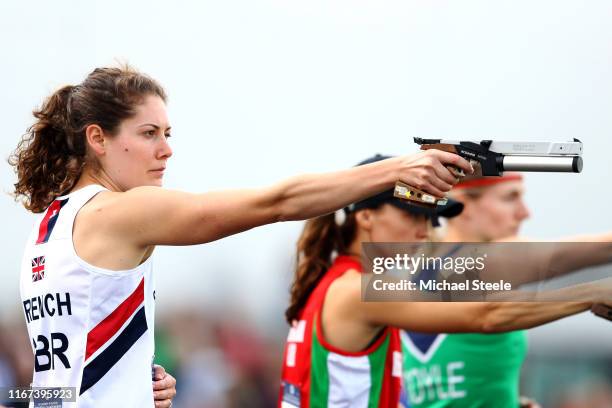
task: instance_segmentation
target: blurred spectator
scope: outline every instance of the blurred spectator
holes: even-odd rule
[[[5,321],[0,324],[0,387],[27,387],[30,385],[33,371],[33,357],[27,331],[21,315],[17,315],[13,318]],[[27,403],[8,403],[8,401],[0,401],[0,403],[10,407],[27,407]]]
[[[268,343],[261,334],[249,326],[243,314],[239,317],[227,312],[213,316],[191,310],[175,312],[162,321],[159,325],[166,334],[167,347],[175,352],[177,363],[175,374],[177,381],[177,395],[174,406],[178,408],[216,408],[224,407],[238,408],[245,407],[254,408],[275,406],[279,373],[278,371],[281,345]]]
[[[12,361],[12,356],[7,346],[8,339],[7,337],[8,331],[4,327],[0,326],[0,387],[11,387],[15,385],[15,376]],[[7,402],[0,397],[0,405]]]
[[[167,341],[170,349],[175,350],[177,362],[175,376],[177,380],[177,396],[174,402],[174,407],[189,408],[218,408],[227,406],[226,396],[233,380],[233,376],[226,364],[222,353],[217,344],[214,333],[213,324],[205,315],[192,310],[174,312],[159,324],[167,334]]]
[[[611,384],[598,381],[586,383],[566,391],[563,391],[558,403],[554,405],[561,408],[612,408],[612,388]]]
[[[281,365],[278,352],[280,345],[275,346],[266,342],[261,335],[247,325],[239,325],[231,324],[227,319],[218,324],[217,331],[221,347],[228,360],[235,372],[235,380],[229,395],[231,396],[228,406],[232,408],[250,407],[257,408],[271,407],[275,405],[277,396]]]

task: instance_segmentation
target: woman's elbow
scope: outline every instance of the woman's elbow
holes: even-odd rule
[[[481,333],[490,334],[503,332],[508,330],[508,325],[509,321],[508,316],[503,313],[503,306],[498,303],[490,303],[492,302],[484,304],[483,310],[478,321],[478,328]]]
[[[480,332],[486,334],[493,334],[503,332],[507,330],[504,325],[500,322],[493,319],[487,319],[481,324],[480,328]]]
[[[316,198],[317,190],[312,188],[313,177],[305,175],[293,177],[276,185],[268,192],[269,200],[268,204],[272,210],[273,216],[275,221],[299,221],[314,217],[319,215],[319,211]]]
[[[270,215],[275,222],[292,221],[301,221],[311,217],[309,209],[306,206],[303,201],[288,192],[284,194],[279,194],[275,196],[271,203],[269,203]]]
[[[286,190],[282,185],[278,185],[262,190],[260,190],[251,204],[251,214],[257,214],[257,225],[260,225],[285,221],[290,221],[294,220],[296,211]]]
[[[270,214],[270,218],[275,222],[296,221],[304,219],[300,215],[300,210],[293,204],[288,200],[280,200],[269,207]]]

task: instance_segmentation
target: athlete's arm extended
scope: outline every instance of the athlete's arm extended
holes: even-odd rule
[[[462,244],[460,249],[452,255],[453,258],[472,257],[475,251],[486,259],[483,263],[484,267],[479,270],[472,270],[481,281],[496,282],[502,279],[515,287],[535,281],[545,281],[586,268],[612,263],[612,233],[604,233],[563,238],[553,241],[536,241],[526,238],[514,237],[487,243],[469,243]]]
[[[552,279],[584,268],[600,265],[612,262],[612,233],[608,233],[574,236],[561,238],[550,242],[529,240],[525,238],[518,237],[501,240],[498,245],[488,247],[496,250],[491,253],[487,262],[487,267],[479,277],[484,280],[494,281],[500,278],[510,281],[516,286],[538,280]],[[534,241],[536,245],[528,245]],[[503,243],[510,243],[508,246]]]
[[[193,194],[153,187],[139,187],[123,193],[106,193],[107,198],[92,203],[92,211],[103,213],[105,217],[105,227],[111,235],[144,247],[152,245],[188,245],[208,242],[262,225],[280,221],[306,219],[332,212],[349,204],[393,187],[398,179],[441,197],[457,180],[442,164],[451,164],[472,172],[470,164],[459,156],[441,151],[426,151],[403,157],[393,158],[370,164],[332,173],[297,176],[267,188]]]
[[[435,333],[472,332],[493,333],[532,328],[547,323],[578,313],[588,310],[591,306],[592,302],[438,302],[364,302],[363,310],[365,318],[371,323],[377,325],[389,325],[412,331]]]
[[[474,332],[491,333],[530,328],[587,310],[596,302],[600,301],[611,293],[610,282],[603,288],[597,284],[585,284],[573,289],[582,291],[581,298],[588,299],[583,302],[566,302],[560,303],[552,301],[563,295],[564,288],[552,294],[550,298],[543,298],[545,302],[380,302],[369,302],[361,300],[361,278],[357,272],[352,272],[332,284],[326,298],[327,304],[339,319],[358,319],[371,326],[392,326],[408,330],[433,333],[448,332]]]

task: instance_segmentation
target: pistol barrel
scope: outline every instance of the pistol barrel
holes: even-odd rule
[[[537,156],[515,155],[506,155],[501,158],[501,171],[508,171],[543,172],[566,172],[581,173],[583,163],[581,156]]]

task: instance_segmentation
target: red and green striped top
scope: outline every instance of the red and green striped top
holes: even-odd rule
[[[398,329],[387,327],[374,343],[365,350],[358,352],[347,352],[328,344],[322,334],[320,314],[327,291],[332,282],[349,270],[362,271],[359,261],[347,256],[339,256],[323,277],[309,298],[298,319],[290,329],[285,349],[278,408],[327,408],[338,407],[367,408],[398,407],[402,370],[401,344]]]

